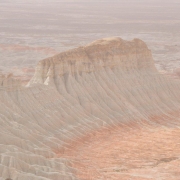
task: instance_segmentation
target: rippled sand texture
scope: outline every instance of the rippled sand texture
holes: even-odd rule
[[[180,142],[179,138],[180,132],[179,128],[180,88],[180,81],[166,77],[158,73],[154,65],[151,52],[143,41],[136,39],[130,41],[126,41],[120,38],[106,38],[91,43],[85,46],[64,52],[50,58],[45,59],[39,62],[34,76],[28,84],[28,87],[22,87],[20,81],[14,80],[11,76],[7,77],[2,75],[0,77],[1,86],[0,93],[0,180],[8,178],[15,180],[22,180],[26,179],[31,180],[88,180],[121,179],[125,180],[168,179],[178,180],[179,176],[179,158]]]

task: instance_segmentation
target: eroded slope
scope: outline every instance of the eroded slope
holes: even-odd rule
[[[41,180],[44,179],[54,180],[61,179],[107,179],[112,178],[117,179],[121,177],[122,173],[135,179],[136,173],[130,175],[128,172],[119,172],[119,175],[113,176],[109,173],[105,175],[100,166],[93,166],[94,160],[92,154],[88,152],[87,143],[89,143],[89,147],[94,146],[93,142],[102,150],[101,144],[111,142],[109,137],[106,132],[118,128],[118,132],[117,137],[125,135],[121,129],[128,133],[129,129],[144,129],[153,130],[158,127],[169,128],[179,127],[180,91],[179,93],[180,82],[163,76],[156,71],[151,53],[144,42],[138,39],[130,41],[126,41],[119,38],[109,38],[96,41],[86,46],[67,51],[50,58],[40,61],[37,66],[35,74],[26,88],[22,87],[10,77],[1,76],[0,105],[0,143],[1,147],[0,168],[0,173],[3,179],[10,177],[14,180],[33,179]],[[98,177],[85,172],[88,171],[88,166],[98,167]],[[99,142],[92,138],[94,133],[101,134],[105,134],[106,140],[99,138]],[[88,153],[91,158],[81,167],[82,157],[87,157]],[[109,154],[116,146],[112,145]],[[78,155],[72,150],[77,148]],[[141,178],[147,178],[147,176],[141,174]],[[103,155],[98,161],[103,162]],[[117,147],[123,146],[122,141]],[[87,141],[93,139],[92,144]],[[115,157],[111,157],[110,161]]]

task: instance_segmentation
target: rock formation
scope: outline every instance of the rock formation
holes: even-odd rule
[[[15,81],[10,77],[0,76],[0,125],[0,180],[8,178],[15,180],[55,180],[59,179],[63,180],[94,179],[138,179],[136,172],[128,171],[115,168],[113,172],[102,168],[103,164],[103,158],[108,157],[107,153],[101,160],[102,165],[98,165],[97,159],[93,159],[96,156],[87,150],[93,147],[98,147],[96,153],[100,153],[108,152],[102,149],[101,143],[109,142],[109,148],[115,139],[111,139],[109,134],[119,132],[111,137],[121,138],[126,137],[130,139],[143,130],[153,131],[159,127],[172,128],[180,126],[178,119],[180,104],[180,81],[166,77],[158,73],[155,68],[151,52],[143,41],[136,39],[130,41],[126,41],[119,38],[108,38],[96,41],[86,46],[67,51],[43,60],[38,63],[34,76],[28,84],[28,87],[21,87],[19,83]],[[139,179],[153,179],[156,177],[151,170],[149,173],[140,173]],[[162,159],[158,161],[159,164],[167,160]],[[83,161],[81,157],[86,157],[87,161]],[[87,168],[95,166],[96,170]],[[74,148],[79,154],[72,152]],[[143,131],[142,135],[149,136]],[[99,137],[100,141],[97,141],[95,137]],[[162,172],[162,177],[167,177]],[[142,138],[139,133],[137,137]],[[111,148],[115,150],[116,145]],[[88,159],[88,153],[91,159]],[[126,135],[129,131],[131,134]],[[133,134],[137,129],[137,133]]]
[[[31,84],[38,83],[42,83],[46,84],[49,82],[49,78],[58,78],[58,76],[76,76],[81,75],[85,73],[92,73],[98,71],[102,71],[105,69],[120,69],[122,73],[130,71],[143,70],[147,71],[151,71],[155,70],[154,64],[151,53],[144,42],[138,39],[134,39],[133,41],[129,42],[125,41],[120,38],[105,38],[107,39],[98,40],[86,46],[67,51],[59,54],[51,58],[40,61],[36,68],[36,72],[30,83]]]

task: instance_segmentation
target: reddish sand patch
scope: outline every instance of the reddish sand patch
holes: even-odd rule
[[[71,144],[63,153],[59,153],[58,156],[68,158],[72,163],[72,167],[76,169],[76,174],[79,179],[84,180],[106,180],[152,180],[156,179],[163,180],[180,180],[180,130],[179,128],[163,126],[159,126],[153,127],[148,125],[140,128],[136,126],[130,128],[118,127],[113,130],[103,130],[93,133],[93,135],[87,137],[81,141]]]
[[[15,51],[19,52],[24,51],[22,52],[29,51],[33,51],[40,52],[44,53],[48,55],[48,54],[52,54],[53,55],[57,53],[58,52],[54,49],[49,47],[34,47],[22,45],[16,44],[0,44],[0,49],[2,49],[4,51]]]

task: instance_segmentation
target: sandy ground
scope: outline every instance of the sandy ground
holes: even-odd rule
[[[94,179],[114,180],[179,180],[180,174],[180,129],[172,126],[159,126],[153,127],[145,123],[143,128],[136,124],[131,123],[126,125],[110,129],[105,129],[97,132],[93,132],[90,136],[85,137],[82,141],[78,141],[75,143],[65,151],[59,154],[60,157],[65,157],[69,159],[73,162],[72,165],[77,170],[76,175],[82,180],[96,180]],[[159,118],[153,122],[162,122],[163,118]]]

